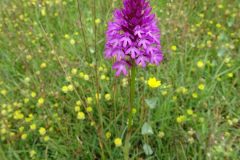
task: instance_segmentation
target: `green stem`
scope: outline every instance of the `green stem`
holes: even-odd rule
[[[132,108],[134,107],[135,91],[135,87],[136,71],[136,66],[133,66],[131,70],[130,85],[130,104],[129,108],[128,123],[127,136],[126,134],[125,144],[123,149],[124,153],[124,160],[129,160],[129,154],[130,146],[131,130],[133,123],[133,115]]]
[[[130,130],[132,126],[133,122],[132,121],[133,117],[132,108],[134,108],[135,91],[135,86],[136,72],[136,68],[134,65],[131,70],[130,86],[130,106],[129,110],[128,123],[128,130]]]

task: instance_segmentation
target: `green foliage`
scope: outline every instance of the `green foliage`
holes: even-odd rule
[[[111,66],[111,62],[105,60],[103,56],[107,22],[111,19],[114,8],[121,6],[121,1],[102,0],[0,0],[0,9],[0,160],[15,160],[46,159],[51,160],[102,159],[123,160],[122,146],[124,142],[128,120],[129,96],[129,81],[128,77],[115,78]],[[130,156],[134,159],[176,159],[180,160],[189,159],[231,159],[235,160],[239,159],[240,137],[239,125],[240,119],[239,99],[240,95],[240,17],[239,13],[240,5],[239,0],[210,1],[200,0],[196,1],[188,0],[169,1],[163,0],[150,0],[154,11],[157,15],[162,36],[161,40],[164,57],[164,61],[159,67],[149,66],[137,69],[135,106],[132,110],[134,115],[130,141],[131,145]],[[160,86],[152,89],[148,84],[149,78],[155,78]],[[118,137],[122,138],[116,144],[114,140]]]

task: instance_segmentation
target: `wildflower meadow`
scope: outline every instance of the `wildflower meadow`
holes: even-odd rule
[[[240,0],[79,0],[0,0],[0,160],[239,160],[240,153]]]

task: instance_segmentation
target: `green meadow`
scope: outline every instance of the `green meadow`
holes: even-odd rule
[[[158,66],[149,65],[145,68],[138,67],[136,73],[136,80],[134,106],[129,110],[130,76],[115,77],[115,72],[112,68],[113,60],[105,60],[104,55],[104,47],[106,40],[107,23],[112,20],[114,9],[122,7],[122,0],[0,0],[0,160],[121,160],[125,159],[138,160],[239,160],[240,154],[240,0],[151,0],[152,12],[156,13],[161,34],[161,43],[164,56],[162,63]],[[132,116],[131,132],[128,128],[130,112]],[[128,134],[130,138],[128,147],[125,140]]]

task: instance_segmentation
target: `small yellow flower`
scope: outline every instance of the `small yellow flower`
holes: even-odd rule
[[[64,37],[65,39],[69,39],[70,38],[69,34],[65,34]]]
[[[230,78],[234,77],[233,76],[233,73],[229,73],[226,75]]]
[[[219,9],[223,9],[225,7],[221,4],[219,4],[218,7]]]
[[[96,124],[93,120],[90,124],[91,126],[95,126]]]
[[[111,99],[111,95],[109,94],[105,94],[105,99],[106,101],[110,101]]]
[[[159,131],[158,136],[159,138],[163,138],[165,135],[166,134],[162,131]]]
[[[76,43],[74,39],[71,39],[70,42],[70,44],[75,45],[75,43]]]
[[[233,121],[231,120],[229,120],[227,121],[230,126],[232,126],[233,125]]]
[[[30,153],[29,153],[31,158],[32,158],[36,155],[36,151],[35,150],[31,150]]]
[[[184,87],[183,88],[182,86],[181,91],[183,94],[187,94],[188,93],[188,89]]]
[[[20,120],[24,118],[24,115],[20,112],[22,111],[16,110],[14,113],[14,114],[13,118],[17,120]]]
[[[203,61],[198,61],[197,63],[197,67],[202,69],[203,67],[204,69],[204,65]]]
[[[92,107],[87,107],[86,110],[88,112],[92,112],[93,108],[92,110]]]
[[[61,92],[67,93],[68,91],[68,86],[63,86],[61,90],[63,91]]]
[[[188,109],[187,112],[188,115],[193,115],[193,110],[192,109]]]
[[[111,136],[111,132],[108,131],[108,133],[107,131],[105,135],[106,137],[108,140]]]
[[[212,32],[211,33],[210,31],[206,33],[210,36],[214,35],[212,33]]]
[[[87,104],[92,104],[93,99],[91,98],[93,97],[87,97]]]
[[[115,138],[114,141],[115,146],[118,147],[122,146],[122,139],[120,138]]]
[[[199,90],[204,90],[205,89],[205,85],[203,84],[199,84],[198,87]]]
[[[71,84],[69,85],[67,86],[69,87],[67,87],[69,91],[73,91],[74,90],[74,86]]]
[[[101,75],[100,79],[103,80],[107,79],[106,78],[106,76],[105,75]]]
[[[31,97],[34,98],[36,97],[36,93],[35,92],[31,92]]]
[[[40,68],[43,69],[47,67],[47,64],[45,63],[41,63]]]
[[[216,24],[217,29],[218,28],[221,28],[222,26],[222,25],[218,23],[219,24]]]
[[[31,79],[28,77],[27,77],[24,79],[25,83],[29,83]]]
[[[176,101],[178,99],[177,96],[173,96],[172,99],[174,101]]]
[[[198,94],[196,93],[192,93],[192,97],[194,98],[198,98]]]
[[[28,135],[26,134],[22,134],[21,137],[22,140],[25,140],[26,139]]]
[[[137,111],[136,108],[132,108],[132,113],[135,114],[136,114]]]
[[[36,128],[36,124],[31,124],[30,127],[31,130],[35,130]]]
[[[27,98],[26,99],[25,97],[24,102],[26,105],[29,101],[29,99]]]
[[[2,128],[0,131],[1,134],[6,134],[7,132],[6,128]]]
[[[7,90],[3,89],[2,91],[1,89],[1,94],[4,96],[6,96],[7,92]]]
[[[46,16],[46,8],[44,6],[41,10],[41,14],[42,16]]]
[[[88,81],[89,79],[89,75],[85,74],[84,76],[84,80]]]
[[[79,75],[80,78],[84,78],[84,73],[82,72],[80,72]]]
[[[39,130],[40,135],[42,135],[42,136],[46,134],[46,129],[43,127],[42,126]]]
[[[95,24],[97,25],[101,23],[101,20],[99,18],[95,20]]]
[[[149,78],[148,83],[148,85],[152,88],[159,88],[157,87],[161,86],[161,81],[160,80],[156,80],[155,76],[154,78]]]
[[[43,98],[39,98],[38,100],[38,104],[39,106],[43,105],[45,100]]]
[[[24,127],[22,125],[19,129],[19,132],[23,132],[24,131]]]
[[[224,134],[227,138],[228,137],[231,135],[229,132],[225,132]]]
[[[71,70],[71,74],[76,75],[78,71],[76,68],[74,68]]]
[[[178,117],[177,117],[176,121],[178,122],[176,123],[182,123],[186,121],[186,116],[182,115]]]
[[[80,111],[80,106],[75,106],[75,111],[78,112]]]
[[[82,120],[86,119],[85,118],[85,114],[82,112],[78,112],[77,117],[77,119]]]
[[[177,50],[177,46],[173,45],[172,47],[171,45],[171,49],[172,51],[176,51]]]
[[[50,137],[48,136],[44,136],[43,140],[46,142],[49,141]]]
[[[76,100],[76,105],[81,106],[81,104],[82,104],[80,100],[78,100],[77,102]]]

